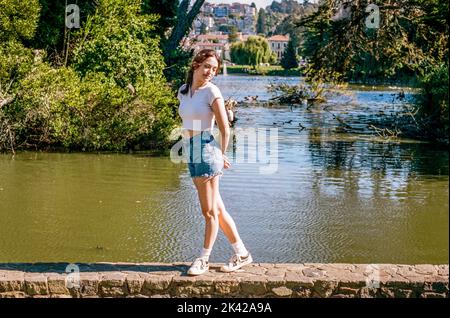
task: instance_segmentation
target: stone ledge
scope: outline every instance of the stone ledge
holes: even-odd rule
[[[223,273],[218,270],[222,264],[210,264],[210,271],[204,275],[193,277],[185,275],[190,263],[79,263],[68,267],[69,263],[0,263],[0,298],[50,298],[135,297],[145,298],[172,297],[251,297],[272,297],[299,298],[320,297],[345,298],[449,298],[449,286],[448,265],[430,265],[426,264],[414,265],[390,264],[324,264],[314,263],[292,264],[277,264],[257,263],[251,264],[234,273]],[[70,268],[77,269],[71,272]]]

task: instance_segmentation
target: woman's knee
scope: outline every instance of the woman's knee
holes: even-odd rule
[[[211,219],[216,219],[218,218],[220,214],[220,210],[218,208],[214,207],[215,208],[212,208],[202,211],[203,215],[204,216],[206,220]]]

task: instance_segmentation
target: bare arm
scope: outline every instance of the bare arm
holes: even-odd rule
[[[220,131],[221,139],[220,143],[222,152],[224,155],[228,146],[230,135],[230,131],[227,113],[226,114],[226,109],[224,104],[224,100],[221,98],[216,98],[213,102],[211,106],[215,116],[217,124]]]

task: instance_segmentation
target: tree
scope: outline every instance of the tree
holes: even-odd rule
[[[219,33],[220,32],[227,33],[229,32],[229,26],[225,24],[221,24],[218,28]]]
[[[207,31],[206,24],[202,23],[201,22],[200,33],[201,34],[203,35],[207,33]]]
[[[261,63],[269,63],[272,59],[273,55],[268,42],[265,38],[257,36],[251,36],[244,42],[240,42],[234,43],[231,47],[231,58],[233,62],[238,64],[245,65],[251,65],[254,69]]]
[[[33,58],[32,50],[24,45],[25,42],[33,38],[38,24],[40,11],[39,2],[36,0],[25,2],[18,0],[0,0],[0,101],[0,105],[4,105],[5,100],[11,101],[14,94],[14,90],[22,78],[28,73],[32,66]]]
[[[74,32],[72,56],[66,66],[50,64],[45,58],[46,50],[33,50],[24,46],[25,40],[30,47],[43,46],[49,50],[53,49],[53,40],[46,42],[38,33],[34,34],[39,21],[43,25],[39,13],[39,2],[35,0],[28,1],[0,0],[0,115],[0,151],[17,147],[38,149],[59,148],[81,150],[127,150],[136,147],[166,147],[168,135],[173,128],[176,108],[175,97],[163,75],[164,62],[162,52],[159,46],[159,38],[155,33],[158,16],[141,13],[141,0],[96,0],[96,11],[88,15],[82,28]],[[49,34],[57,34],[60,27],[48,19]],[[5,101],[3,87],[11,91],[11,95],[7,92]]]
[[[74,49],[72,66],[83,76],[90,72],[100,72],[114,79],[119,86],[125,87],[129,84],[135,85],[139,79],[154,80],[161,80],[164,64],[159,45],[159,39],[148,35],[157,23],[157,16],[140,14],[140,0],[101,0],[96,13],[91,16],[86,26],[82,29],[80,38],[84,39]]]
[[[228,38],[230,43],[234,43],[238,41],[238,33],[237,35],[238,28],[235,26],[230,26],[229,31],[229,38]]]
[[[77,29],[67,29],[65,22],[66,15],[65,11],[66,7],[70,2],[66,0],[40,0],[39,2],[41,9],[38,26],[34,37],[26,43],[36,49],[44,49],[47,53],[47,58],[50,63],[55,66],[60,66],[66,64],[66,57],[73,46],[76,37]],[[76,2],[79,8],[80,20],[80,26],[83,27],[89,15],[93,14],[96,8],[98,3],[90,0],[81,0]]]
[[[448,2],[444,0],[398,0],[390,1],[388,5],[383,1],[375,1],[379,8],[382,19],[378,28],[369,28],[365,26],[368,15],[366,11],[367,1],[361,0],[351,2],[351,14],[349,19],[332,19],[336,8],[341,5],[341,0],[329,0],[322,3],[317,12],[303,19],[297,25],[306,27],[304,34],[305,40],[302,55],[307,56],[312,65],[341,73],[348,79],[367,81],[381,79],[397,79],[401,77],[409,78],[423,74],[426,70],[435,66],[444,60],[448,60],[448,26],[444,17],[448,12]]]
[[[417,118],[421,120],[421,124],[431,139],[441,139],[448,144],[449,130],[449,68],[448,63],[443,63],[421,78],[419,86],[421,90],[419,94],[415,96],[417,111]]]
[[[176,19],[177,10],[179,5],[179,0],[142,0],[142,13],[147,14],[157,14],[159,17],[159,19],[154,32],[162,38],[164,38],[165,34],[168,30],[174,26]]]
[[[183,39],[188,33],[192,26],[193,22],[199,13],[202,6],[205,0],[195,0],[191,7],[189,5],[191,1],[189,0],[181,0],[181,3],[177,6],[176,17],[172,22],[172,27],[167,29],[168,36],[162,38],[161,44],[164,57],[164,61],[167,66],[164,72],[164,74],[169,82],[174,86],[178,87],[184,80],[185,75],[187,71],[189,62],[192,56],[193,51],[186,50],[181,47],[181,43]],[[171,0],[178,2],[178,0]]]
[[[281,2],[273,1],[269,8],[273,12],[285,13],[290,14],[295,13],[292,11],[294,11],[300,7],[301,5],[298,1],[294,0],[281,0]]]
[[[296,48],[294,47],[294,43],[293,39],[290,39],[286,48],[280,61],[281,66],[285,69],[289,69],[296,68],[298,67],[298,63],[296,51]]]
[[[367,23],[370,13],[365,13],[369,1],[355,0],[351,2],[351,14],[337,19],[335,11],[343,5],[341,0],[328,0],[322,2],[317,12],[299,22],[298,26],[305,26],[303,53],[309,60],[307,74],[333,74],[338,73],[344,76],[344,80],[350,80],[364,82],[417,82],[422,89],[416,105],[417,111],[413,121],[420,131],[419,136],[431,139],[443,140],[448,144],[448,129],[449,125],[448,112],[448,62],[449,58],[448,41],[449,27],[447,18],[449,13],[449,4],[447,0],[412,0],[370,1],[378,6],[381,20],[378,27],[368,27]]]
[[[258,15],[257,24],[257,28],[256,32],[259,34],[267,35],[267,29],[266,14],[265,10],[262,7],[259,11]]]
[[[195,0],[191,8],[189,9],[190,0],[182,0],[178,8],[174,27],[170,35],[165,43],[165,52],[171,52],[177,49],[181,41],[188,33],[191,27],[194,20],[199,13],[201,8],[205,1],[206,0]]]
[[[1,42],[10,40],[21,41],[32,38],[34,36],[39,18],[40,10],[39,2],[35,0],[25,2],[18,0],[0,0],[0,38]]]

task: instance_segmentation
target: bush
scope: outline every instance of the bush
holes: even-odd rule
[[[40,11],[39,0],[33,0],[26,1],[16,0],[0,0],[0,41],[31,39],[34,35],[38,22]]]
[[[112,77],[121,87],[125,87],[130,83],[134,85],[139,78],[151,79],[163,81],[163,73],[164,63],[157,37],[149,37],[150,32],[155,29],[154,25],[157,21],[157,15],[140,15],[140,1],[122,1],[102,0],[93,16],[89,17],[85,27],[79,37],[83,39],[76,45],[73,55],[73,67],[83,76],[90,72],[99,72],[104,73],[106,77]]]
[[[5,98],[7,94],[13,94],[14,89],[30,70],[33,64],[33,54],[31,49],[26,48],[19,42],[15,40],[0,42],[0,99]]]
[[[448,73],[449,71],[448,64],[442,64],[435,68],[427,75],[422,78],[420,82],[421,93],[418,96],[416,100],[417,114],[419,119],[430,138],[439,140],[448,144],[449,140],[449,77]]]
[[[0,44],[0,150],[23,148],[46,149],[62,148],[72,150],[94,151],[105,150],[119,151],[140,148],[162,148],[168,145],[169,134],[175,124],[176,106],[175,94],[169,87],[163,75],[164,62],[159,46],[159,39],[151,33],[157,20],[155,16],[140,14],[141,1],[109,0],[100,0],[95,14],[87,18],[86,26],[75,34],[73,43],[74,51],[69,66],[55,68],[44,61],[45,51],[27,49],[20,41],[12,38]],[[7,20],[0,14],[1,22]]]
[[[296,49],[294,46],[294,43],[292,39],[289,40],[287,48],[286,48],[280,61],[281,66],[286,70],[296,68],[299,66],[297,58]]]
[[[83,102],[80,93],[80,81],[77,75],[72,69],[68,68],[53,69],[49,65],[42,63],[35,67],[21,83],[20,89],[13,103],[4,109],[4,113],[15,123],[16,147],[20,147],[29,148],[29,147],[40,148],[59,145],[64,146],[69,146],[77,133],[73,122],[77,122],[75,109],[81,107]]]
[[[40,149],[63,147],[67,149],[88,151],[107,150],[120,151],[138,147],[163,147],[174,124],[173,113],[175,102],[172,92],[151,82],[138,82],[136,92],[121,87],[112,79],[101,73],[88,73],[82,81],[78,75],[72,68],[61,68],[55,69],[46,64],[42,63],[32,71],[22,83],[20,92],[15,100],[3,110],[3,124],[14,122],[15,146]],[[3,143],[3,148],[10,148],[6,139]]]

